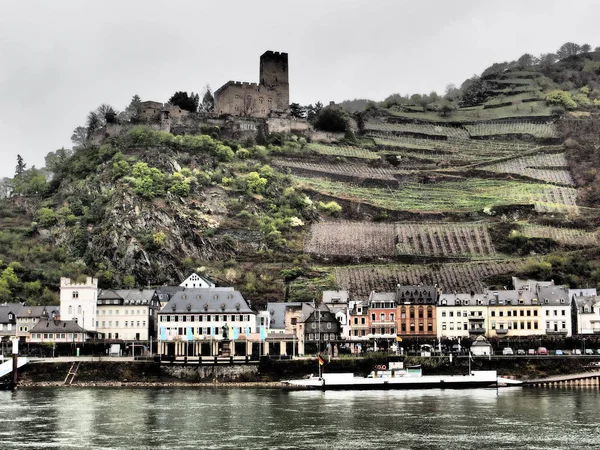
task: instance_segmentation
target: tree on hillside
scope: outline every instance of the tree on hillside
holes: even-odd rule
[[[87,135],[87,131],[86,127],[85,127],[80,126],[75,128],[71,137],[71,140],[73,144],[73,148],[76,149],[80,147],[84,147],[86,142]]]
[[[212,112],[214,109],[214,97],[211,90],[210,86],[207,84],[205,88],[205,91],[203,95],[201,105],[200,103],[199,110],[202,112]]]
[[[45,167],[48,171],[52,173],[56,173],[64,164],[70,157],[73,153],[71,149],[67,149],[63,148],[59,149],[54,152],[50,152],[46,155],[45,160]]]
[[[24,195],[33,196],[45,194],[48,188],[48,185],[46,177],[42,171],[32,166],[32,168],[24,171],[20,174],[16,175],[13,180],[15,193]]]
[[[7,177],[5,177],[0,180],[0,199],[2,199],[9,198],[12,193],[13,189],[13,180]]]
[[[290,113],[291,117],[298,119],[302,119],[304,118],[306,113],[306,109],[298,104],[299,103],[291,103],[290,106]]]
[[[580,52],[583,53],[587,53],[591,52],[591,46],[588,44],[583,44],[580,49]]]
[[[557,52],[557,55],[559,59],[563,59],[572,56],[576,55],[581,52],[581,47],[577,44],[571,42],[567,42],[560,47]]]
[[[539,61],[537,58],[532,55],[528,53],[524,53],[517,61],[517,67],[522,68],[524,68],[529,67],[538,63]]]
[[[323,104],[321,102],[317,102],[314,106],[310,103],[306,108],[306,110],[307,120],[313,124],[316,118],[323,108]]]
[[[132,98],[130,104],[126,107],[124,111],[119,114],[119,120],[123,122],[127,122],[138,123],[140,119],[141,111],[141,98],[136,93]]]
[[[178,106],[182,109],[191,112],[195,112],[198,110],[199,102],[199,94],[195,94],[192,91],[190,95],[185,91],[178,91],[169,99],[168,103],[172,105]]]
[[[88,115],[86,119],[86,139],[89,139],[92,134],[102,126],[100,118],[96,111],[91,111]]]
[[[492,75],[499,74],[503,72],[509,68],[510,63],[506,62],[501,62],[503,63],[495,63],[491,66],[487,68],[482,72],[481,77],[486,77]]]
[[[553,53],[548,53],[546,54],[541,54],[539,58],[539,62],[540,66],[545,67],[549,66],[555,63],[558,59],[558,55]]]
[[[99,107],[89,113],[86,120],[86,126],[87,130],[86,135],[87,140],[93,133],[101,128],[106,125],[107,121],[107,116],[116,116],[118,113],[111,105],[107,104],[101,104]]]
[[[15,170],[15,174],[16,176],[20,175],[24,172],[26,168],[26,164],[20,154],[18,154],[17,157],[17,165]]]
[[[315,128],[322,131],[339,132],[344,132],[346,129],[346,118],[341,108],[334,106],[328,106],[320,111],[315,120],[314,124]]]
[[[450,101],[454,101],[460,98],[461,93],[460,89],[457,88],[456,85],[451,83],[446,86],[445,92],[444,99]]]

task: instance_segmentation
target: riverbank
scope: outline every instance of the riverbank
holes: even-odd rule
[[[196,388],[208,388],[212,389],[219,388],[236,388],[269,389],[291,389],[291,387],[280,382],[221,382],[217,381],[209,382],[188,382],[184,381],[176,382],[124,382],[114,381],[92,382],[74,382],[70,385],[57,381],[28,381],[19,384],[19,389],[36,388],[56,388],[60,387],[77,388],[91,388],[95,387],[102,388],[166,388],[176,387],[179,388],[183,387]]]
[[[19,372],[19,386],[24,387],[55,387],[69,385],[76,387],[196,387],[217,388],[221,387],[262,388],[286,388],[279,380],[298,378],[318,372],[318,363],[312,359],[280,360],[263,359],[259,362],[248,364],[172,364],[149,361],[133,361],[129,360],[115,361],[37,362],[26,365]],[[470,365],[472,370],[496,370],[499,375],[524,380],[537,379],[585,372],[599,369],[588,365],[593,361],[577,358],[544,358],[540,357],[522,358],[474,359],[462,358],[451,361],[447,358],[418,358],[412,357],[405,360],[406,365],[421,365],[424,375],[458,375],[468,373]],[[359,376],[366,376],[374,367],[388,364],[388,359],[380,357],[361,358],[336,358],[326,362],[322,370],[331,373],[353,373]],[[74,370],[75,376],[69,375]]]

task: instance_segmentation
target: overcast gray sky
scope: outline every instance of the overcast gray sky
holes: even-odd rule
[[[207,83],[215,90],[228,80],[257,82],[259,57],[266,49],[289,52],[291,101],[303,104],[361,98],[381,100],[393,93],[442,92],[448,83],[458,84],[496,62],[515,59],[524,53],[539,54],[553,52],[566,41],[600,46],[597,22],[600,17],[600,1],[505,0],[494,2],[475,0],[448,1],[354,0],[218,0],[106,0],[98,1],[76,0],[0,0],[0,177],[13,176],[17,154],[21,154],[28,166],[44,166],[44,155],[63,146],[70,147],[72,130],[83,123],[88,112],[104,102],[122,110],[136,93],[144,100],[166,101],[177,90],[201,92]]]

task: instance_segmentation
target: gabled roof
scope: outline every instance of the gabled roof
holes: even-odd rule
[[[59,306],[32,306],[22,305],[17,313],[17,317],[33,317],[37,318],[44,317],[52,317],[53,313],[57,315],[59,314]]]
[[[196,273],[192,273],[189,277],[180,284],[181,287],[190,288],[214,288],[216,284],[207,278],[208,277],[201,276]]]
[[[343,290],[341,291],[323,291],[322,296],[322,302],[329,304],[347,304],[349,295],[348,296],[348,291]]]
[[[438,299],[438,306],[488,306],[488,298],[483,294],[472,294],[461,293],[451,294],[441,293]]]
[[[78,333],[87,332],[74,320],[49,320],[41,319],[35,326],[28,331],[31,333]]]
[[[580,309],[586,306],[587,306],[591,309],[596,304],[600,303],[600,299],[598,296],[594,295],[586,295],[582,296],[577,296],[573,297],[573,301],[578,309]]]
[[[394,292],[378,292],[372,291],[369,297],[369,301],[370,303],[377,302],[395,302],[396,300],[396,293]]]
[[[545,305],[549,305],[556,306],[560,305],[565,306],[570,304],[568,289],[564,286],[552,286],[539,287],[538,297],[540,304]]]
[[[9,303],[5,304],[0,304],[0,323],[10,323],[9,318],[10,313],[14,314],[13,323],[16,318],[18,312],[22,306],[20,303]]]
[[[187,313],[212,313],[221,314],[225,313],[254,314],[240,292],[229,288],[200,288],[198,289],[187,289],[174,293],[169,301],[159,313],[160,314]]]

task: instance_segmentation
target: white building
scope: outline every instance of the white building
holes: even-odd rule
[[[340,334],[342,339],[347,339],[351,337],[350,315],[349,304],[349,296],[348,291],[323,291],[322,298],[322,302],[327,305],[332,313],[333,313],[340,324],[341,328]]]
[[[145,341],[156,338],[157,332],[157,315],[160,307],[160,303],[155,289],[131,289],[127,290],[100,290],[97,301],[97,318],[96,329],[103,334],[105,339],[113,339],[137,341]]]
[[[572,336],[571,307],[571,303],[569,297],[569,290],[564,286],[551,285],[537,288],[537,295],[539,303],[541,306],[541,318],[543,327],[546,335]]]
[[[68,278],[61,277],[60,284],[60,319],[66,321],[71,320],[75,320],[83,329],[88,330],[95,331],[97,318],[96,313],[98,289],[98,282],[97,278],[87,277],[85,283],[77,283]]]
[[[188,288],[214,288],[215,284],[206,278],[199,275],[193,272],[189,277],[180,284],[181,287]]]
[[[247,343],[249,337],[261,331],[257,326],[257,319],[256,314],[250,307],[239,291],[229,287],[220,287],[216,288],[205,288],[187,289],[174,293],[167,304],[158,314],[158,338],[161,343],[159,352],[171,356],[199,356],[205,351],[211,355],[215,355],[219,353],[222,341],[226,339],[234,341],[232,354],[236,353],[235,341]],[[263,328],[264,337],[266,338],[267,329]],[[265,312],[264,318],[268,319],[268,312]]]
[[[600,333],[600,298],[595,295],[584,295],[582,296],[575,296],[573,299],[573,308],[576,312],[575,317],[576,323],[574,332],[580,334],[596,334]]]

